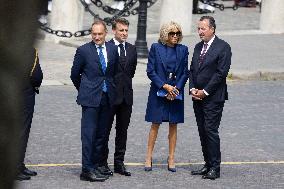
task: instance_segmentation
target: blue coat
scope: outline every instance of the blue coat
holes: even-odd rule
[[[107,86],[109,101],[112,106],[114,103],[116,94],[115,90],[114,75],[116,75],[119,58],[118,51],[116,46],[110,43],[106,42],[107,60],[108,58],[107,66],[105,74],[103,72],[97,51],[96,47],[94,42],[89,42],[79,47],[76,51],[74,59],[70,77],[74,85],[78,91],[77,102],[80,105],[90,107],[98,107],[100,104],[103,91],[103,81],[105,80]]]
[[[147,68],[147,75],[151,81],[151,84],[149,93],[147,106],[145,120],[149,122],[157,123],[161,123],[162,121],[163,112],[165,104],[165,98],[157,96],[157,91],[162,88],[163,85],[167,83],[168,73],[167,75],[165,62],[166,54],[166,46],[161,43],[154,43],[151,47],[149,54]],[[185,45],[178,44],[176,47],[177,59],[175,69],[175,73],[176,77],[175,84],[183,98],[183,100],[175,100],[171,102],[170,107],[170,111],[171,111],[170,115],[169,122],[174,123],[184,123],[184,86],[187,80],[189,75],[188,66],[188,49]]]

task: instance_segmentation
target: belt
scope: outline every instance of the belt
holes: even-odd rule
[[[168,79],[176,79],[176,77],[174,73],[170,72],[168,76]]]

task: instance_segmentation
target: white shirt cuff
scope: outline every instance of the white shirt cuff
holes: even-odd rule
[[[203,91],[207,97],[209,94],[203,89]]]

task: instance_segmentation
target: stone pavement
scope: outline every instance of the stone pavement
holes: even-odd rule
[[[84,38],[61,41],[57,44],[47,40],[37,40],[41,65],[44,73],[44,82],[39,95],[37,95],[34,118],[26,158],[26,163],[40,174],[29,181],[17,182],[18,189],[42,189],[115,188],[183,188],[200,189],[204,188],[221,189],[241,189],[248,188],[257,189],[284,188],[284,140],[283,136],[284,114],[284,85],[282,80],[284,71],[284,34],[265,34],[258,30],[259,20],[259,9],[242,8],[235,11],[228,9],[222,12],[218,10],[213,14],[217,21],[217,35],[227,41],[231,45],[233,54],[230,72],[234,78],[240,78],[246,80],[229,80],[228,88],[230,101],[226,102],[222,122],[220,128],[222,155],[223,164],[221,178],[215,181],[203,180],[198,176],[190,176],[190,170],[198,168],[202,162],[202,155],[191,101],[189,96],[185,96],[185,123],[178,126],[178,139],[176,153],[177,173],[168,173],[166,161],[168,152],[167,145],[167,135],[168,129],[166,125],[161,126],[153,157],[154,165],[153,171],[149,173],[143,172],[143,165],[149,128],[149,124],[144,121],[145,111],[149,87],[149,80],[145,74],[147,60],[140,59],[134,79],[134,103],[128,138],[128,146],[125,160],[134,176],[128,177],[116,175],[103,183],[95,183],[83,182],[79,180],[81,157],[80,127],[81,109],[75,102],[76,92],[69,78],[72,63],[76,47],[90,40],[89,36]],[[149,48],[157,39],[158,23],[155,19],[159,4],[155,4],[149,12],[147,41]],[[196,33],[185,37],[182,43],[189,46],[190,52],[189,60],[191,59],[193,47],[199,40]],[[135,18],[132,17],[129,42],[135,43]],[[113,164],[114,138],[113,130],[110,139],[110,155],[109,162]],[[85,17],[84,26],[88,27],[91,17]],[[197,20],[202,15],[193,15],[193,19]],[[259,81],[261,80],[278,80],[276,81]]]
[[[166,188],[180,188],[201,189],[205,188],[216,189],[277,189],[284,188],[284,139],[283,134],[284,116],[284,83],[280,81],[230,81],[228,85],[229,95],[229,101],[226,102],[220,127],[222,159],[223,163],[221,178],[215,181],[203,180],[198,176],[191,176],[190,171],[199,167],[202,162],[202,157],[200,143],[190,97],[185,95],[185,123],[178,126],[178,138],[176,152],[177,173],[170,173],[167,169],[168,143],[167,138],[168,128],[166,124],[161,125],[155,148],[153,159],[154,166],[153,171],[148,173],[143,170],[143,164],[146,151],[147,139],[150,124],[144,121],[145,111],[149,88],[149,84],[134,84],[134,101],[133,112],[128,133],[128,142],[125,163],[135,163],[127,166],[133,175],[129,177],[121,176],[116,174],[110,179],[103,183],[97,183],[83,182],[79,180],[81,157],[80,127],[81,109],[75,102],[77,92],[73,86],[43,86],[36,98],[36,106],[26,158],[26,163],[39,173],[38,177],[33,177],[31,181],[18,182],[18,189],[44,189],[113,188],[123,188],[127,189],[138,188],[144,189],[153,188],[161,189]],[[114,128],[110,138],[110,152],[109,163],[113,164],[114,140]],[[37,164],[48,164],[43,166]]]

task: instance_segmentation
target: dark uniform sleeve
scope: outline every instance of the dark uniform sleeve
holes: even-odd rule
[[[30,73],[30,78],[31,84],[37,94],[39,93],[39,88],[41,85],[43,77],[43,73],[39,62],[38,54],[35,48],[34,56],[35,54],[34,58],[35,56],[34,63],[32,69]]]

